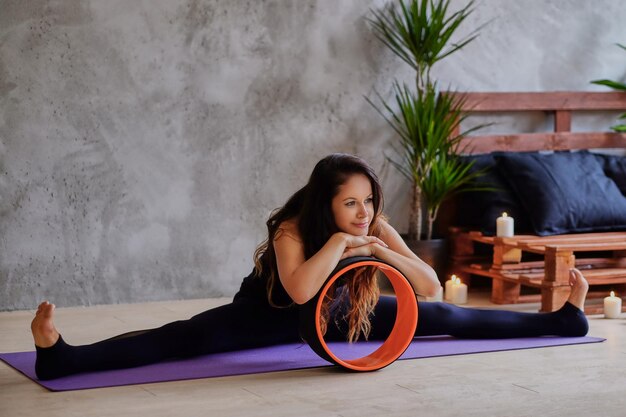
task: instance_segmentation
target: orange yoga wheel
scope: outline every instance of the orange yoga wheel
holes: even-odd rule
[[[331,274],[316,296],[306,303],[300,306],[300,335],[318,355],[328,361],[354,371],[372,371],[380,369],[392,363],[404,353],[413,339],[418,319],[418,309],[416,296],[413,288],[405,276],[396,268],[378,259],[367,257],[353,257],[342,260]],[[374,266],[385,274],[392,286],[397,298],[397,311],[395,324],[389,335],[382,345],[372,353],[357,359],[343,360],[338,357],[330,350],[325,341],[320,326],[320,318],[322,302],[331,285],[341,278],[348,271],[367,266]]]

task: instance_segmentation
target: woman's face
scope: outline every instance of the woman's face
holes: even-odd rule
[[[374,216],[374,208],[372,188],[369,180],[364,174],[354,174],[348,178],[346,182],[339,187],[339,192],[332,200],[332,210],[335,222],[340,231],[354,235],[368,235],[369,226]]]

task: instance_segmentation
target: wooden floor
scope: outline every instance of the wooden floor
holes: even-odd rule
[[[79,417],[98,416],[325,416],[424,416],[544,416],[626,416],[626,312],[621,319],[609,320],[590,315],[590,335],[607,338],[604,343],[400,361],[380,371],[369,373],[348,373],[329,368],[129,386],[58,393],[48,392],[4,364],[0,364],[0,417],[27,416],[75,416]],[[57,324],[69,343],[86,343],[138,328],[154,327],[171,320],[185,318],[201,310],[227,302],[226,298],[92,307],[58,309]],[[33,350],[29,326],[34,311],[0,312],[0,352]],[[487,306],[487,294],[470,292],[470,305]],[[493,306],[536,312],[538,303],[513,306]]]

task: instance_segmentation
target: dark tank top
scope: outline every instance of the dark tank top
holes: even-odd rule
[[[269,278],[269,272],[264,273],[260,276],[257,276],[256,269],[253,270],[243,281],[238,292],[237,293],[234,298],[235,301],[242,300],[246,300],[258,302],[268,305],[270,305],[267,293],[267,285]],[[287,293],[279,279],[278,278],[275,282],[272,290],[271,299],[274,306],[283,307],[288,307],[294,305],[293,301]]]

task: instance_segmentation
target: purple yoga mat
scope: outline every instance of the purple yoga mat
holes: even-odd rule
[[[37,381],[34,370],[35,352],[1,353],[0,359],[44,387],[52,391],[63,391],[181,380],[280,371],[327,366],[332,366],[319,357],[305,344],[290,344],[231,352],[206,355],[190,359],[162,362],[157,364],[127,369],[87,373],[60,378],[48,381]],[[590,337],[549,337],[479,340],[457,339],[450,337],[423,337],[415,339],[400,359],[409,359],[544,347],[601,342],[606,339]],[[328,343],[329,347],[335,354],[343,359],[362,357],[376,349],[381,342],[361,342],[351,345],[344,343]]]

